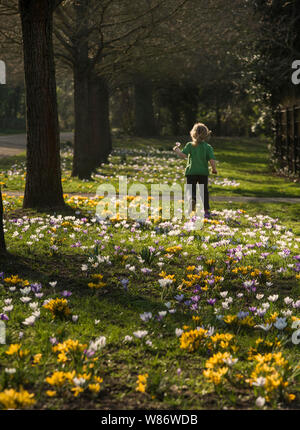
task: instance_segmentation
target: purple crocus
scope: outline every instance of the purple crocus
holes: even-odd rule
[[[292,306],[297,309],[300,308],[300,300],[296,300],[298,301],[294,302]]]
[[[208,304],[213,306],[216,302],[218,300],[216,299],[208,299],[207,302]]]
[[[31,291],[35,293],[37,293],[42,289],[42,285],[39,283],[33,283],[35,284],[31,284]]]
[[[196,293],[202,292],[201,291],[201,286],[198,284],[197,283],[194,287],[194,288],[193,292]]]
[[[257,310],[257,314],[259,317],[263,317],[265,314],[267,310],[265,309],[259,309]]]
[[[241,312],[238,312],[237,316],[239,319],[243,319],[247,317],[249,314],[249,312],[239,311]]]
[[[65,290],[60,294],[64,297],[68,297],[72,295],[72,292],[70,291]]]
[[[181,302],[184,298],[184,294],[180,294],[182,295],[177,295],[174,297],[176,301],[177,300],[179,302]]]
[[[6,314],[2,313],[0,315],[0,320],[4,321],[8,321],[9,319],[9,318]]]
[[[128,286],[129,280],[126,278],[125,278],[121,280],[121,283],[125,291],[129,290],[128,289]]]
[[[76,243],[71,245],[71,247],[76,248],[78,248],[82,246],[81,242],[80,241],[76,242]]]
[[[57,339],[54,337],[50,337],[49,340],[52,345],[58,344],[56,343],[58,342]]]
[[[93,350],[86,350],[86,349],[83,351],[85,355],[89,358],[93,356],[95,353],[95,351]]]

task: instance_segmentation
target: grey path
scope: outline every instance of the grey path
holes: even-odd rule
[[[223,196],[220,195],[216,196],[211,196],[211,201],[225,201],[228,203],[234,202],[251,203],[289,203],[300,204],[300,198],[285,198],[277,197],[271,198],[259,197],[237,196]],[[95,197],[95,193],[82,193],[68,192],[64,192],[64,194],[68,194],[70,196],[79,196],[93,198]],[[2,192],[8,195],[13,196],[22,196],[24,192],[18,191],[7,191],[4,189],[2,189]]]
[[[212,196],[211,199],[215,201],[225,201],[229,203],[232,202],[256,203],[296,203],[300,204],[300,198],[295,198],[273,197],[259,197],[237,196]]]
[[[26,149],[26,134],[14,134],[16,135],[12,135],[0,136],[0,157],[10,156],[11,155],[15,155],[24,152]],[[68,132],[64,132],[60,134],[61,141],[69,141],[67,140],[73,141],[73,133]]]

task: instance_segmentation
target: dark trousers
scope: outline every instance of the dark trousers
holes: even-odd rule
[[[204,186],[204,201],[203,203],[205,212],[209,211],[210,208],[209,203],[208,182],[208,176],[206,175],[187,175],[186,178],[186,183],[188,184],[192,184],[192,209],[194,212],[196,205],[196,184],[203,184]]]

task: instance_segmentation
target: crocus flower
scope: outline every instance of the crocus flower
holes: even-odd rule
[[[287,328],[287,325],[286,318],[280,318],[278,316],[274,324],[274,327],[278,329],[279,330],[283,330],[286,326]]]
[[[55,282],[49,282],[49,285],[54,288],[55,288],[56,284],[57,286],[57,281],[53,281]]]
[[[58,342],[56,338],[54,337],[50,337],[49,340],[52,345],[54,345]]]
[[[64,297],[68,297],[72,295],[72,292],[70,291],[65,290],[60,294]]]
[[[127,291],[128,287],[129,280],[126,278],[125,278],[121,280],[121,283],[125,291]]]
[[[152,313],[150,312],[145,312],[142,314],[140,314],[140,319],[141,317],[142,321],[146,322],[150,320],[152,317]]]
[[[42,285],[39,283],[33,283],[35,284],[31,284],[31,291],[35,293],[37,293],[42,289]]]
[[[134,336],[140,339],[144,337],[148,334],[148,331],[139,330],[135,332],[133,332],[133,334]]]
[[[213,306],[216,302],[216,299],[208,299],[207,302],[208,304]]]
[[[254,326],[254,328],[260,328],[264,330],[265,331],[269,331],[271,329],[272,325],[273,324],[269,324],[270,323],[263,325],[264,324]]]
[[[263,407],[265,404],[265,400],[266,402],[265,398],[260,396],[260,397],[257,398],[255,403],[257,407]]]
[[[24,320],[23,323],[24,325],[31,326],[34,324],[36,319],[35,316],[34,317],[33,315],[29,317]]]
[[[182,335],[183,331],[182,329],[178,328],[176,328],[175,331],[176,336],[179,337]]]

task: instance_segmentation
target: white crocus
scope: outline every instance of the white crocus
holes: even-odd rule
[[[182,329],[178,328],[176,328],[175,331],[176,336],[179,337],[181,336],[184,331]]]
[[[135,332],[133,332],[133,334],[134,336],[141,339],[141,338],[145,337],[148,333],[148,331],[143,330],[139,330]]]

